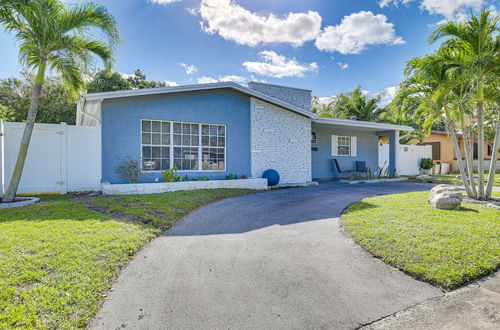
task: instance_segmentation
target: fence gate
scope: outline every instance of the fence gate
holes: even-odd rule
[[[397,153],[396,170],[399,175],[415,175],[419,174],[420,164],[420,160],[423,158],[432,158],[432,147],[429,145],[421,146],[423,145],[399,145],[398,148]],[[379,144],[379,149],[378,153],[379,159],[379,167],[383,166],[387,167],[389,163],[389,144]]]
[[[93,190],[100,190],[101,170],[101,157],[100,126],[75,126],[62,124],[35,124],[18,192],[23,193],[50,192],[59,192]],[[25,124],[21,123],[0,122],[0,154],[1,160],[0,164],[1,196],[6,190],[16,162],[20,143]]]

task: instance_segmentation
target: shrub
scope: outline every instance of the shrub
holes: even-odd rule
[[[131,158],[127,156],[121,160],[119,166],[115,169],[115,173],[125,179],[130,183],[135,183],[139,182],[141,175],[139,164],[139,161],[132,159]]]
[[[165,170],[162,174],[163,182],[172,182],[176,181],[176,178],[177,168],[171,168],[167,170]]]
[[[240,178],[236,175],[234,174],[229,174],[224,178],[227,180],[235,180]]]
[[[428,170],[433,168],[434,167],[434,163],[432,159],[430,158],[422,158],[420,163],[420,167],[423,169]]]

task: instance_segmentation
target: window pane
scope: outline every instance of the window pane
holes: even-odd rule
[[[202,134],[204,135],[208,135],[209,133],[209,125],[202,125]]]
[[[218,146],[221,147],[225,146],[225,138],[223,137],[218,137]]]
[[[225,127],[223,126],[218,126],[218,135],[221,136],[225,136]]]
[[[181,135],[176,135],[178,134],[174,135],[173,140],[173,144],[176,145],[181,145]]]
[[[191,145],[194,146],[198,146],[199,142],[199,138],[197,134],[196,136],[191,136]]]
[[[160,145],[161,143],[161,134],[153,133],[152,134],[152,140],[151,144],[156,145]]]
[[[188,135],[183,135],[182,138],[182,145],[184,145],[189,146],[190,144],[190,136]]]
[[[188,124],[184,123],[183,125],[182,123],[182,133],[185,134],[190,134],[190,124]]]
[[[174,158],[181,158],[181,148],[174,148]]]
[[[161,157],[164,158],[170,158],[170,148],[168,147],[162,147],[161,150]]]
[[[186,160],[193,160],[197,158],[197,151],[195,152],[192,151],[191,148],[182,148],[182,158]]]
[[[181,133],[181,124],[179,123],[174,123],[173,126],[174,133]]]
[[[217,146],[217,137],[210,137],[210,146]]]
[[[218,170],[224,170],[224,164],[225,164],[224,160],[219,160],[218,163]]]
[[[195,135],[199,134],[199,125],[197,124],[193,124],[191,127],[191,134]]]
[[[347,146],[339,146],[338,149],[338,154],[341,155],[349,155],[350,153],[349,147]]]
[[[182,160],[181,170],[191,170],[190,165],[190,161],[188,160]]]
[[[143,120],[142,123],[142,132],[150,132],[151,130],[151,121]]]
[[[202,136],[202,146],[209,146],[209,137],[207,136]]]
[[[147,159],[151,158],[152,153],[151,152],[151,147],[142,147],[142,157],[143,159]]]
[[[166,170],[170,168],[170,160],[168,159],[161,159],[161,170]]]
[[[169,133],[170,131],[170,122],[162,122],[162,132],[165,133]]]
[[[160,160],[156,159],[144,159],[142,163],[142,169],[145,171],[150,171],[159,170],[160,168]]]
[[[169,145],[170,143],[170,134],[162,134],[162,143],[160,144],[165,145]]]
[[[142,144],[151,144],[151,134],[149,133],[142,133]]]
[[[160,147],[152,147],[152,157],[150,158],[160,158],[161,156]]]
[[[182,161],[179,159],[175,159],[174,162],[174,167],[177,169],[181,169]]]
[[[217,134],[217,126],[213,125],[211,125],[210,128],[210,135],[212,136],[216,136]]]
[[[152,124],[152,132],[161,132],[161,122],[157,121],[153,121]]]

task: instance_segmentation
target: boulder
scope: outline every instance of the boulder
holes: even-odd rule
[[[420,175],[416,177],[416,180],[423,181],[431,181],[432,179],[433,178],[429,175]]]
[[[447,210],[456,209],[462,204],[463,196],[459,189],[453,186],[442,184],[431,189],[431,193],[429,197],[429,203],[434,207],[439,209],[443,209]]]

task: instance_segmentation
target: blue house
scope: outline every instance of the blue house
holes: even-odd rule
[[[119,183],[125,182],[114,171],[125,157],[139,160],[144,182],[151,182],[160,177],[162,171],[174,167],[178,169],[180,175],[187,175],[192,178],[204,176],[218,180],[229,174],[259,178],[265,170],[271,168],[279,172],[283,184],[302,183],[339,177],[332,164],[332,159],[336,159],[341,168],[354,169],[355,160],[365,161],[367,166],[376,169],[378,165],[378,140],[380,136],[388,136],[390,140],[390,170],[396,169],[396,154],[400,131],[412,131],[411,127],[351,120],[320,118],[311,111],[311,91],[303,89],[253,82],[249,82],[248,87],[230,82],[87,94],[78,102],[77,125],[101,125],[102,182]]]

